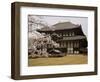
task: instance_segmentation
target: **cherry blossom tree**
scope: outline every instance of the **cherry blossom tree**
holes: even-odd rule
[[[48,54],[47,50],[47,46],[50,45],[56,48],[59,47],[59,43],[58,45],[53,39],[52,41],[52,37],[48,34],[48,35],[44,33],[40,33],[36,30],[39,29],[40,29],[47,25],[46,23],[41,20],[41,17],[37,16],[29,15],[28,18],[28,30],[29,28],[28,37],[28,51],[29,57],[31,55],[33,57],[47,57],[51,54]]]

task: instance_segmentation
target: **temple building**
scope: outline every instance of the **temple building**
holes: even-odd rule
[[[59,47],[56,49],[59,49],[61,52],[71,54],[88,53],[87,52],[87,39],[82,30],[82,26],[78,24],[74,24],[70,22],[61,22],[57,23],[48,28],[46,27],[40,28],[42,29],[37,30],[38,32],[43,33],[50,35],[55,42],[59,44]],[[47,45],[49,46],[46,48],[51,49],[54,47],[49,45]]]

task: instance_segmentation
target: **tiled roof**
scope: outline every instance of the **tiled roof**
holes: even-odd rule
[[[55,30],[67,29],[71,29],[79,27],[79,25],[74,24],[70,22],[60,22],[62,23],[58,23],[54,25],[53,26]]]
[[[45,27],[39,30],[42,31],[47,31],[60,30],[69,29],[78,28],[80,26],[75,24],[74,24],[70,22],[62,22],[58,23],[53,25],[54,26],[48,27],[50,28]]]
[[[63,39],[57,41],[68,40],[77,40],[86,39],[86,36],[82,36],[78,35],[79,36],[73,36],[67,37],[63,37]]]

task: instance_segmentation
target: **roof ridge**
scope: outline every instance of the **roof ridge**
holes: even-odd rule
[[[75,24],[69,21],[67,22],[63,22],[57,23],[53,25],[52,26],[47,28],[45,27],[40,30],[53,30],[51,29],[56,30],[71,29],[76,28],[77,28],[81,25],[77,24]]]

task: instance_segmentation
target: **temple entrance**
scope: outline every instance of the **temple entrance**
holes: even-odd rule
[[[76,42],[73,41],[69,42],[71,41],[67,42],[67,53],[70,54],[79,54],[79,41],[74,41]]]

